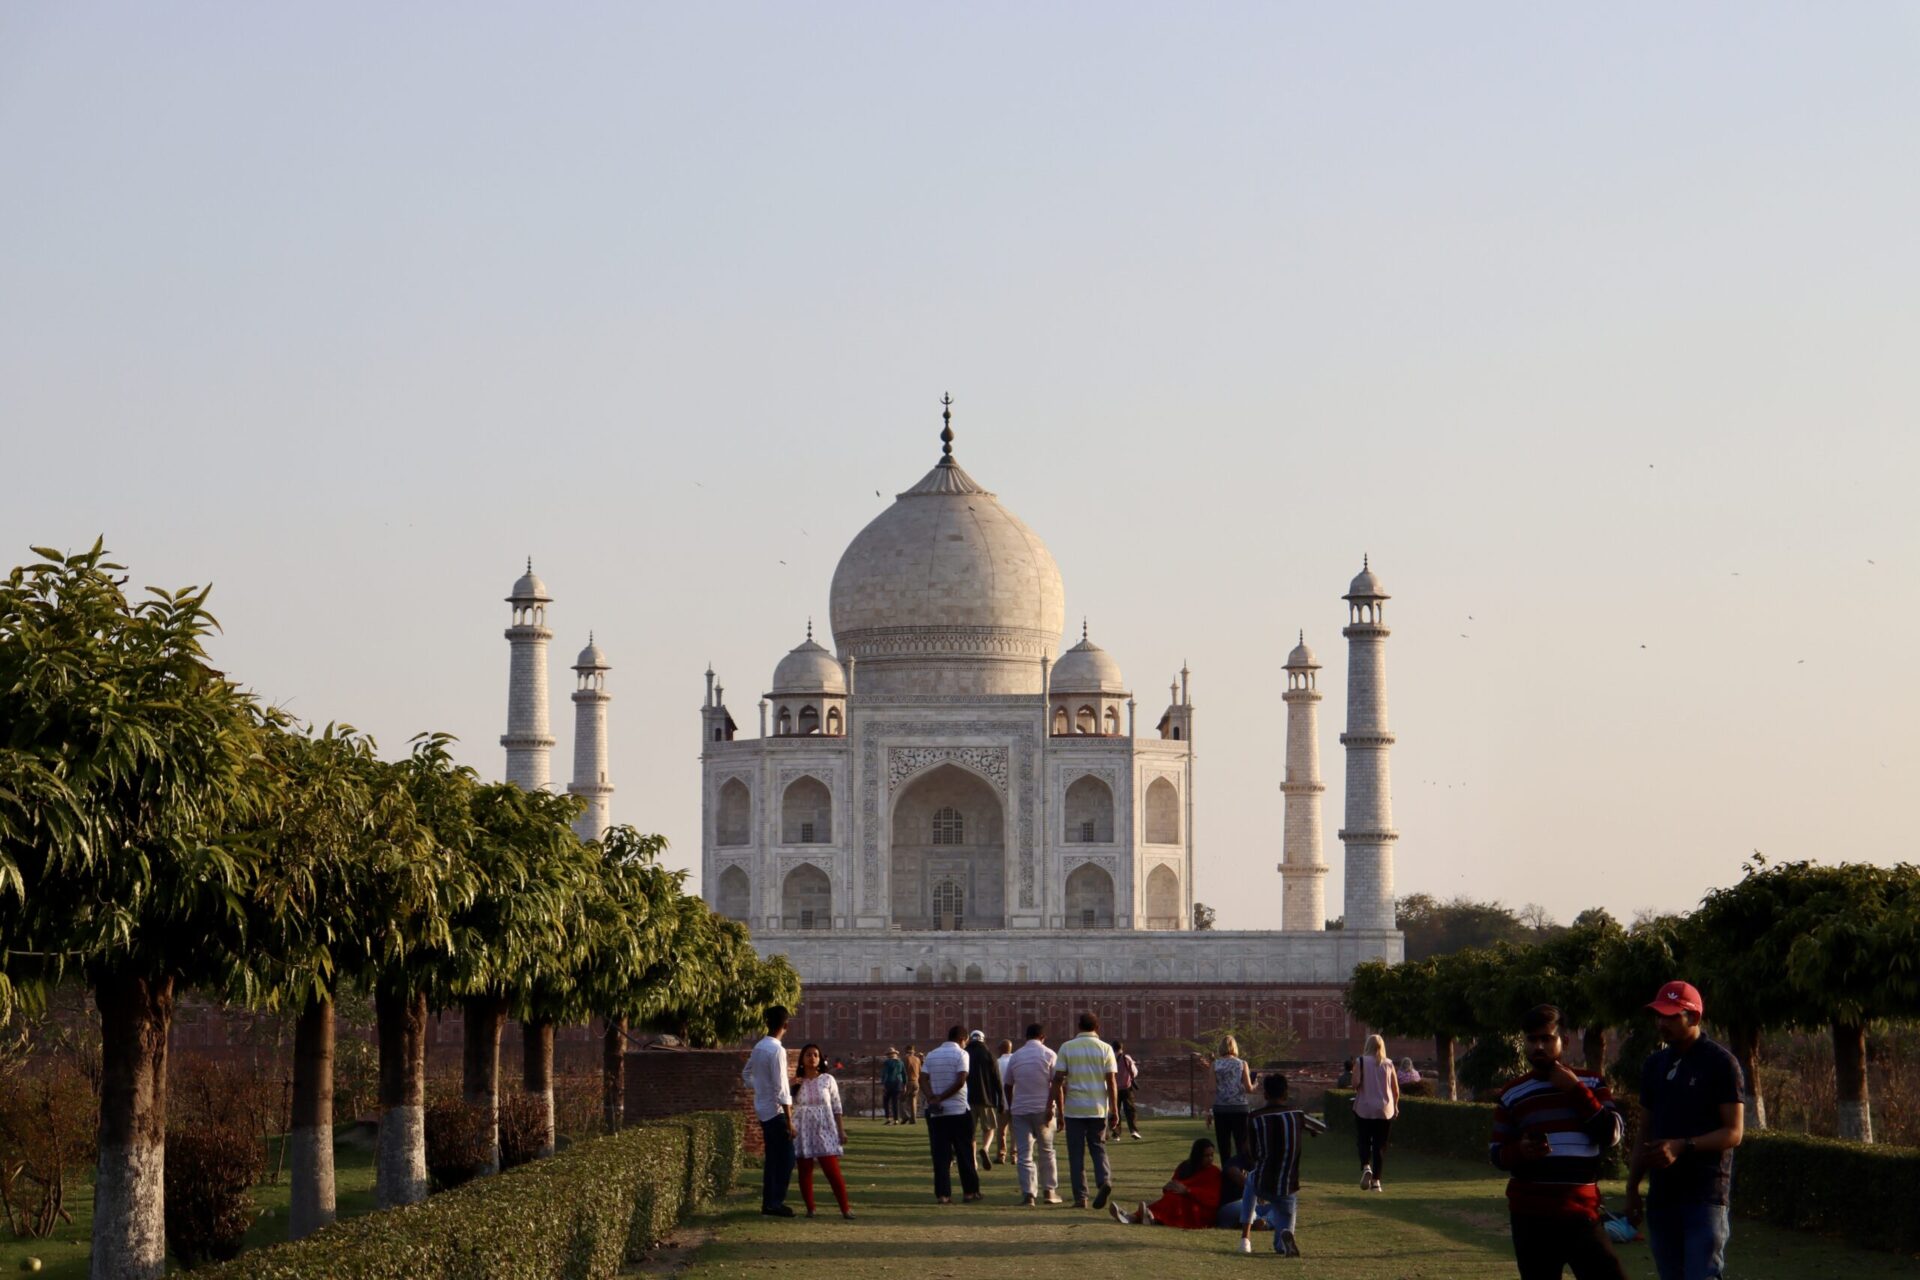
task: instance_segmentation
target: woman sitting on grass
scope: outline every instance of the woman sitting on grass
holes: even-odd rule
[[[1161,1197],[1153,1203],[1140,1202],[1134,1214],[1127,1213],[1116,1204],[1109,1207],[1116,1221],[1128,1224],[1155,1224],[1186,1229],[1212,1228],[1220,1223],[1223,1202],[1228,1198],[1229,1188],[1218,1161],[1214,1143],[1202,1137],[1193,1143],[1188,1159],[1176,1168]],[[1236,1213],[1233,1222],[1237,1226],[1237,1205],[1227,1206]],[[1238,1188],[1233,1188],[1237,1200]]]

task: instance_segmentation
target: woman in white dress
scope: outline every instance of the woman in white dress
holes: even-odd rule
[[[800,1049],[793,1099],[795,1142],[801,1191],[808,1218],[815,1215],[813,1172],[816,1163],[823,1169],[845,1219],[853,1219],[840,1163],[846,1139],[839,1091],[834,1077],[822,1071],[822,1054],[819,1045],[810,1042]]]

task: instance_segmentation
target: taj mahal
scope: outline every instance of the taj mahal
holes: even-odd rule
[[[1247,931],[1195,930],[1197,728],[1188,670],[1179,671],[1160,710],[1142,709],[1115,658],[1082,628],[1065,650],[1062,573],[1040,537],[956,461],[949,400],[937,462],[852,539],[831,578],[831,648],[807,635],[778,661],[754,709],[737,717],[712,669],[701,706],[701,890],[713,910],[748,924],[762,953],[786,955],[812,991],[993,984],[1218,984],[1329,989],[1367,959],[1399,960],[1404,941],[1394,926],[1392,825],[1385,664],[1387,591],[1367,564],[1346,590],[1347,700],[1343,928],[1327,931],[1318,715],[1320,663],[1303,636],[1279,670],[1287,713],[1278,929]],[[530,567],[513,588],[506,776],[523,787],[549,786],[546,668],[548,594]],[[612,821],[607,748],[608,662],[591,641],[576,661],[574,777],[568,789],[587,801],[580,834],[595,837]]]

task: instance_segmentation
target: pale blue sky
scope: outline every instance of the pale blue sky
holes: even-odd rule
[[[224,664],[301,715],[354,721],[395,749],[422,727],[459,733],[470,761],[497,777],[506,687],[505,592],[529,552],[554,593],[556,776],[570,770],[569,658],[594,627],[613,660],[615,817],[664,832],[697,865],[698,703],[711,658],[741,722],[810,612],[824,619],[832,567],[849,538],[937,456],[938,396],[954,393],[959,458],[1049,542],[1081,613],[1155,717],[1182,658],[1193,664],[1199,752],[1197,893],[1232,927],[1277,926],[1283,655],[1301,625],[1328,665],[1323,725],[1331,905],[1339,905],[1343,588],[1367,551],[1388,585],[1400,888],[1615,910],[1685,907],[1746,857],[1911,858],[1920,585],[1920,236],[1920,7],[1906,6],[913,6],[9,5],[0,10],[0,534],[10,564],[33,542],[79,545],[101,532],[143,582],[215,581]]]

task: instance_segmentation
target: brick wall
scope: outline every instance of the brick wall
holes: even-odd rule
[[[744,1143],[747,1151],[758,1154],[764,1151],[764,1142],[754,1110],[752,1092],[742,1084],[741,1073],[750,1052],[747,1048],[730,1049],[649,1049],[626,1054],[626,1116],[629,1123],[644,1119],[658,1119],[692,1111],[738,1109],[744,1116]]]

